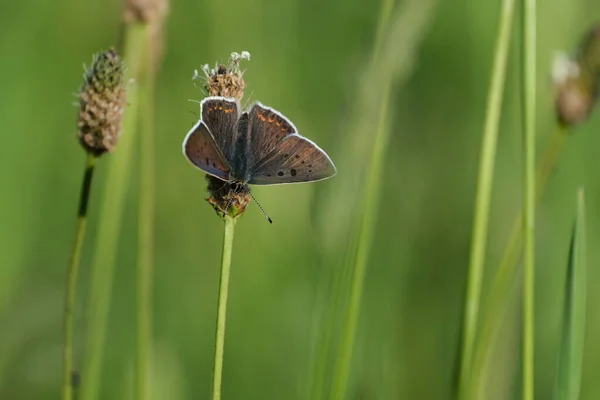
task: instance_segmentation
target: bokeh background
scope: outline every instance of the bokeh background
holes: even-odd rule
[[[304,135],[317,142],[337,161],[350,139],[347,121],[357,117],[356,101],[375,36],[379,4],[360,0],[216,1],[172,0],[166,27],[165,52],[157,83],[156,128],[156,244],[155,248],[153,392],[155,399],[197,399],[209,397],[222,224],[205,200],[205,178],[185,161],[180,152],[181,139],[197,119],[198,105],[187,101],[203,96],[190,77],[203,63],[225,62],[232,51],[249,50],[253,59],[246,63],[246,100],[259,100],[284,112]],[[369,263],[348,399],[451,399],[471,230],[477,162],[500,2],[496,0],[437,1],[424,15],[427,20],[406,73],[392,89],[392,138],[387,150],[376,231]],[[82,63],[90,63],[92,54],[120,42],[120,1],[34,0],[15,2],[0,0],[0,121],[2,127],[0,221],[0,400],[55,399],[59,394],[63,289],[84,157],[75,137],[75,92],[81,83]],[[323,239],[330,215],[322,203],[343,205],[364,191],[359,185],[353,193],[336,196],[324,183],[256,188],[254,194],[275,222],[270,226],[253,204],[237,225],[230,292],[223,392],[225,399],[301,399],[308,385],[313,351],[320,335],[332,275],[344,257],[349,231],[335,230],[337,236]],[[574,216],[576,188],[585,185],[588,208],[589,258],[589,305],[582,399],[600,399],[600,316],[593,305],[600,302],[598,260],[600,181],[596,172],[600,139],[600,112],[572,131],[539,209],[537,238],[536,399],[550,399],[554,388],[560,315],[569,239]],[[132,389],[135,324],[136,182],[133,178],[120,241],[103,375],[101,399],[129,399]],[[486,282],[497,264],[520,201],[519,48],[511,48],[494,186]],[[539,1],[538,54],[538,131],[541,150],[555,127],[550,70],[555,51],[573,49],[584,30],[600,17],[600,8],[595,0]],[[516,399],[519,385],[520,312],[517,293],[488,372],[487,399]],[[78,286],[76,365],[80,366],[86,325],[85,304],[101,194],[111,186],[104,178],[110,155],[99,162]],[[334,179],[353,181],[342,168]],[[321,245],[332,238],[337,247]],[[513,39],[520,32],[516,18]],[[374,136],[374,130],[364,130],[365,137]],[[136,175],[137,168],[122,173]]]

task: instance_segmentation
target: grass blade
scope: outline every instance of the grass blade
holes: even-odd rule
[[[586,243],[584,191],[582,187],[578,192],[577,209],[577,215],[573,231],[567,270],[563,312],[562,331],[558,369],[557,389],[556,396],[557,400],[579,400],[581,382],[586,321]]]
[[[339,208],[339,200],[346,190],[350,188],[351,193],[348,198],[354,197],[357,189],[364,191],[353,213],[358,218],[346,218],[353,231],[349,243],[349,260],[342,273],[348,275],[348,282],[343,279],[342,284],[347,285],[342,289],[345,296],[341,335],[334,364],[332,382],[329,398],[342,400],[347,397],[346,393],[350,374],[362,299],[364,280],[375,229],[375,222],[379,211],[378,206],[386,153],[390,137],[390,110],[392,89],[402,78],[406,78],[412,70],[417,50],[430,22],[434,5],[433,1],[407,1],[393,13],[382,40],[381,49],[377,50],[378,56],[373,59],[366,70],[367,84],[359,101],[362,106],[360,116],[348,137],[361,136],[356,140],[347,140],[353,147],[367,139],[366,147],[359,148],[362,155],[367,147],[369,154],[364,165],[364,171],[358,171],[359,180],[351,174],[355,166],[346,164],[347,158],[340,160],[338,190],[330,199],[335,201],[333,208]],[[376,129],[376,134],[374,138],[364,135],[364,132]],[[330,226],[342,226],[333,221]],[[358,164],[353,160],[352,164]]]
[[[471,370],[471,362],[476,334],[484,266],[493,176],[503,94],[512,22],[514,11],[515,0],[503,0],[496,43],[492,75],[488,97],[477,186],[475,213],[473,224],[473,232],[467,283],[467,291],[464,305],[461,348],[461,364],[458,393],[458,399],[467,398],[467,389],[469,385]]]
[[[82,398],[86,400],[96,400],[99,396],[102,367],[113,276],[120,232],[130,178],[133,148],[137,128],[139,97],[139,86],[133,83],[128,89],[128,104],[123,119],[123,132],[118,149],[111,157],[107,180],[109,186],[104,194],[92,268],[89,301],[89,325],[87,331],[87,345],[83,371]],[[126,79],[137,78],[141,61],[145,59],[144,54],[147,48],[148,29],[145,24],[134,23],[126,26],[124,58],[127,64]]]
[[[536,59],[536,0],[523,0],[522,5],[523,28],[522,35],[522,46],[523,54],[521,58],[523,79],[522,90],[524,155],[523,194],[523,203],[524,217],[522,226],[524,241],[524,263],[523,276],[524,280],[523,315],[523,369],[523,400],[534,400],[534,348],[535,344],[534,333],[534,327],[535,311],[534,307],[535,283],[535,163],[535,135]]]

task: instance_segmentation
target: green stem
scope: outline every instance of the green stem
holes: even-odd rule
[[[224,233],[222,253],[222,259],[220,275],[217,312],[213,372],[212,400],[221,400],[221,389],[223,362],[224,347],[226,320],[228,292],[233,242],[236,219],[226,215],[224,219],[225,226]]]
[[[137,127],[139,88],[137,83],[141,66],[146,57],[148,33],[147,25],[134,23],[126,26],[124,59],[127,63],[127,71],[126,82],[133,78],[135,83],[129,85],[127,93],[127,106],[123,119],[123,130],[115,153],[111,155],[107,180],[108,187],[104,194],[103,202],[99,224],[92,271],[88,314],[89,318],[86,359],[83,372],[82,387],[84,400],[96,400],[99,394],[107,325],[116,255],[127,191],[129,186],[133,145],[135,143]]]
[[[344,399],[352,360],[361,302],[368,258],[373,239],[374,224],[377,214],[377,207],[380,191],[383,163],[389,137],[388,118],[391,85],[386,85],[382,95],[382,99],[377,131],[370,159],[370,165],[363,204],[362,217],[359,228],[358,247],[352,271],[348,306],[344,318],[339,353],[339,362],[334,375],[332,398],[340,400]]]
[[[153,235],[154,225],[154,198],[155,194],[154,179],[155,174],[154,169],[155,162],[154,151],[154,97],[155,75],[148,51],[139,82],[139,116],[140,130],[143,134],[139,141],[140,145],[139,158],[139,179],[140,183],[139,194],[138,232],[137,307],[137,327],[136,376],[137,400],[148,400],[150,395],[150,371],[152,348],[152,337],[151,333],[152,317],[152,282],[154,239]]]
[[[73,311],[77,278],[82,246],[84,240],[88,206],[96,158],[93,154],[88,153],[85,163],[84,172],[80,195],[74,240],[67,272],[64,313],[64,335],[62,383],[62,400],[71,400],[73,390],[72,386],[73,354]]]
[[[523,215],[521,211],[514,220],[509,239],[498,268],[493,278],[482,321],[479,344],[474,355],[473,366],[474,380],[471,386],[472,391],[477,390],[478,382],[481,377],[486,358],[493,346],[506,312],[507,303],[506,299],[511,291],[511,284],[515,283],[516,270],[518,266],[518,261],[523,243],[522,229],[523,221]],[[536,186],[535,193],[537,205],[540,201],[546,188],[551,174],[558,160],[559,155],[565,143],[566,131],[565,127],[559,126],[554,132],[541,157],[536,174]]]
[[[535,147],[535,103],[536,89],[535,85],[536,75],[536,0],[523,0],[522,5],[523,29],[522,35],[523,47],[522,65],[523,82],[522,89],[523,111],[524,157],[524,186],[523,201],[524,217],[522,226],[524,238],[524,265],[523,332],[524,337],[523,344],[523,400],[534,400],[534,319],[535,315],[534,304],[535,282]]]
[[[466,392],[472,371],[471,362],[476,335],[486,248],[488,223],[496,151],[503,92],[514,8],[515,0],[503,0],[495,50],[494,61],[488,98],[478,179],[472,241],[467,281],[467,293],[464,304],[461,348],[462,352],[458,394],[459,399],[466,399]]]
[[[332,287],[332,300],[327,315],[325,333],[323,338],[324,342],[321,350],[318,355],[313,371],[311,398],[315,400],[321,400],[323,393],[326,369],[329,356],[331,343],[335,324],[337,320],[335,317],[342,302],[344,288],[348,287],[348,280],[352,278],[346,268],[342,268],[341,271],[334,271],[334,275]],[[384,41],[385,35],[394,6],[396,0],[382,0],[378,21],[375,41],[371,57],[372,64],[379,60],[382,46]],[[352,361],[343,357],[342,362],[350,362]],[[351,257],[343,264],[348,265],[351,261]],[[356,248],[352,243],[348,248]],[[359,238],[354,237],[353,243]]]

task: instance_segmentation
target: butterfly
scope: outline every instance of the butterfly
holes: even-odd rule
[[[242,184],[262,185],[286,184],[318,181],[334,176],[337,171],[332,161],[326,153],[313,142],[298,134],[296,127],[283,115],[272,108],[256,103],[245,112],[241,112],[239,103],[231,98],[212,96],[201,100],[201,118],[187,134],[182,145],[183,154],[191,164],[208,174],[226,182]]]

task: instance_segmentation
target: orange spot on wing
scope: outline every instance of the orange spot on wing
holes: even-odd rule
[[[281,123],[280,122],[276,122],[276,126],[281,126]]]
[[[233,112],[233,108],[227,109],[227,107],[224,111],[226,112],[224,113],[231,113]]]
[[[269,123],[273,123],[274,121],[274,119],[270,117],[269,116],[268,121]]]
[[[221,106],[218,107],[219,110],[223,110],[223,107]]]

